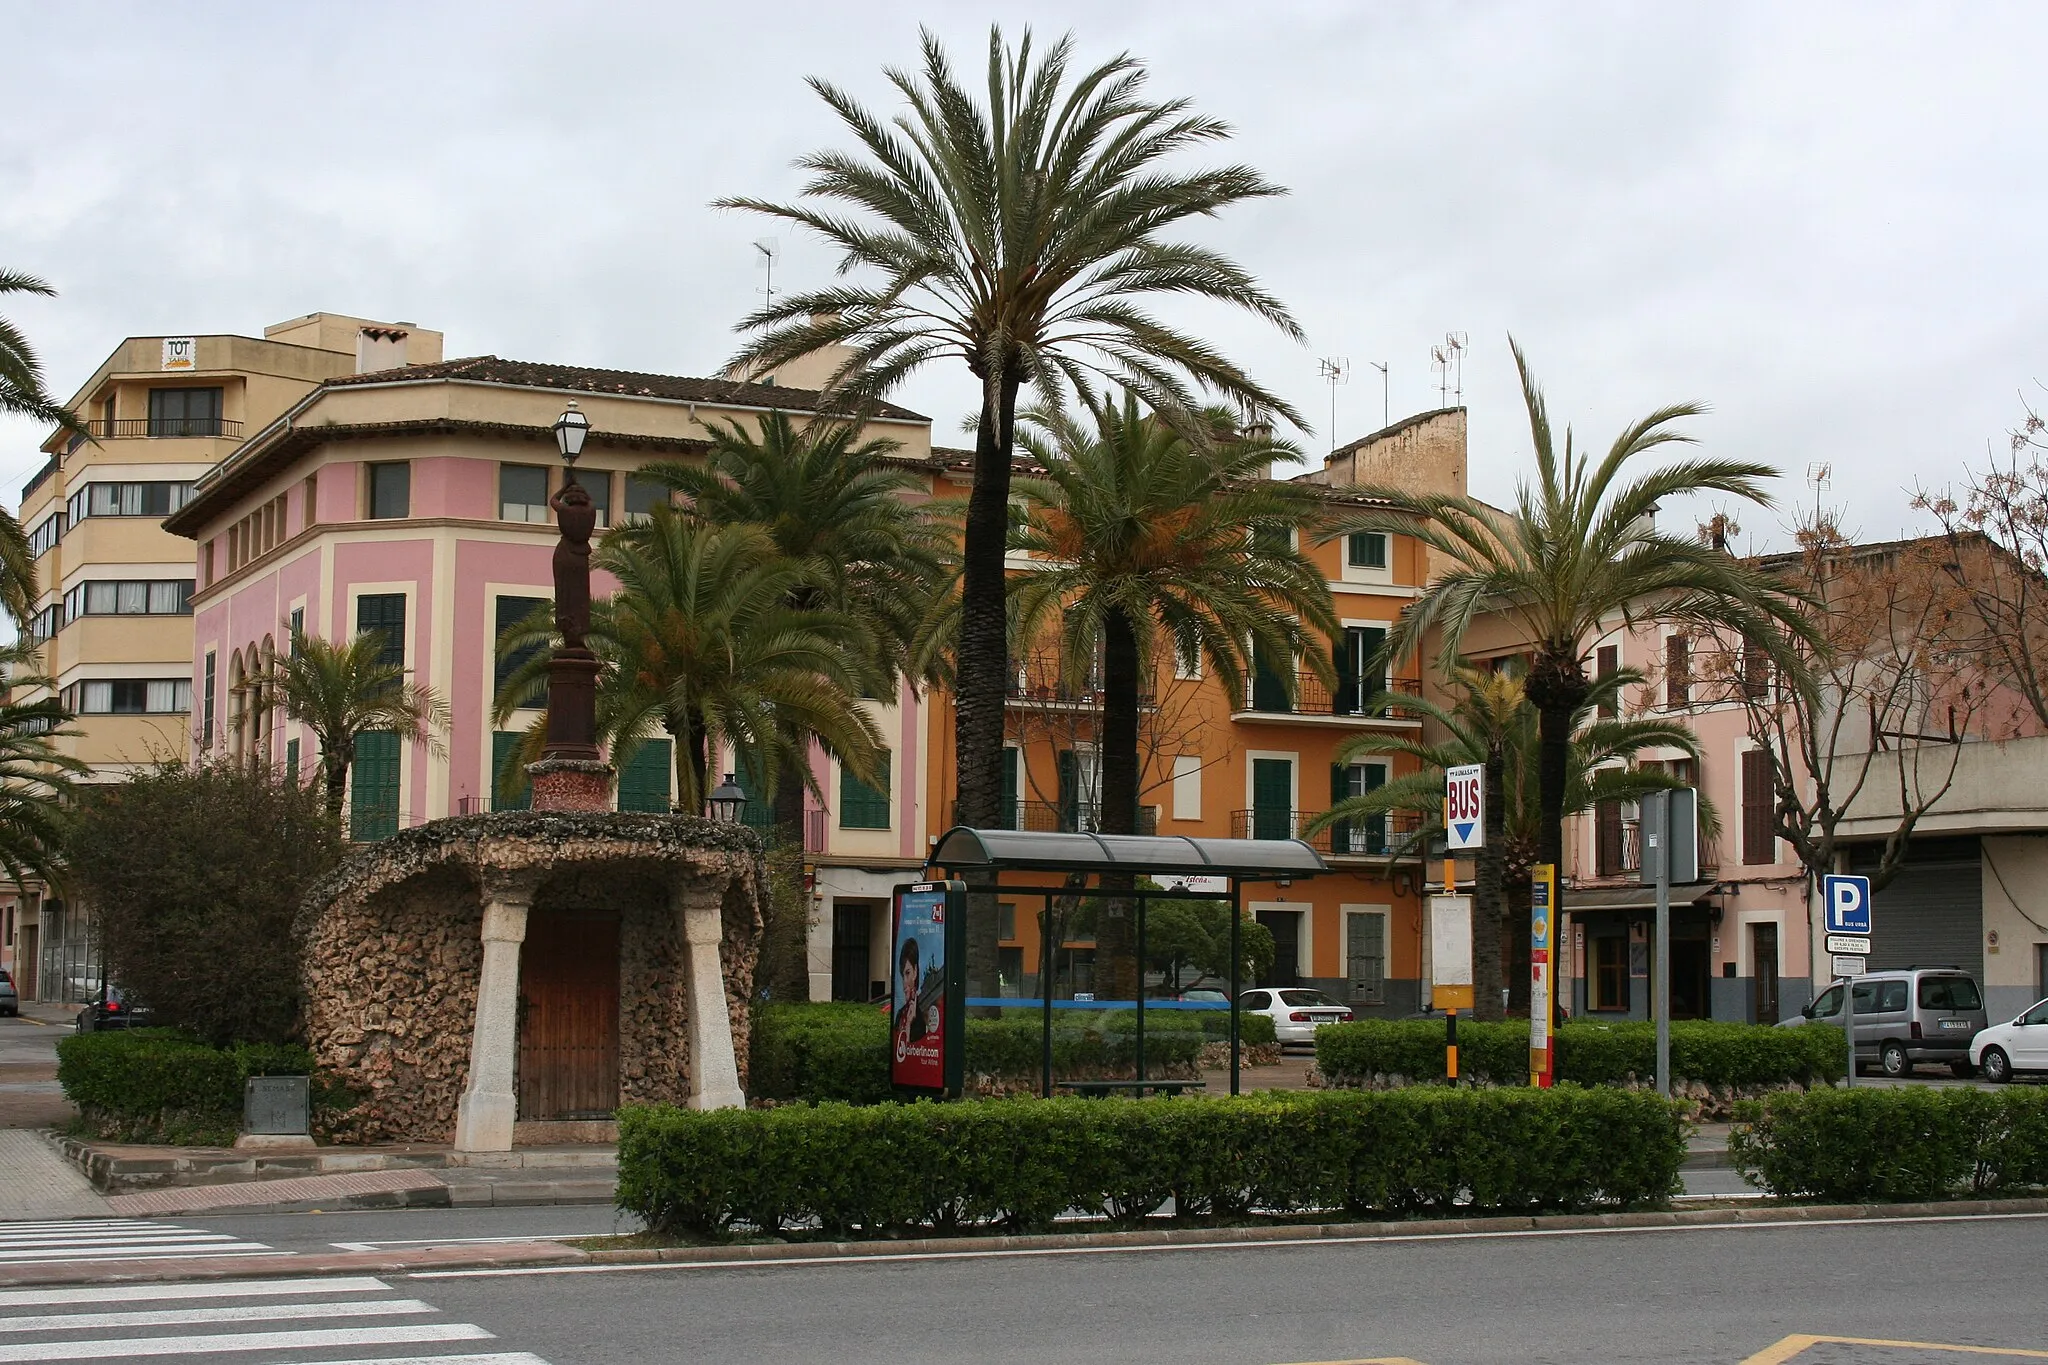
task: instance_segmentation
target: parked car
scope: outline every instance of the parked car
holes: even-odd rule
[[[1989,1023],[1975,978],[1957,967],[1915,967],[1864,974],[1852,980],[1858,1070],[1874,1060],[1886,1076],[1906,1077],[1922,1062],[1945,1063],[1958,1078],[1972,1075],[1972,1041]],[[1785,1025],[1799,1025],[1811,1021],[1842,1025],[1844,984],[1838,981]]]
[[[1318,990],[1307,988],[1253,989],[1239,994],[1239,1003],[1241,1012],[1264,1014],[1274,1021],[1277,1040],[1281,1045],[1313,1043],[1316,1029],[1327,1023],[1348,1022],[1354,1017],[1351,1009]]]
[[[19,998],[17,989],[9,973],[5,969],[0,969],[0,1016],[19,1016]]]
[[[104,1030],[146,1027],[150,1021],[149,1010],[131,1002],[117,985],[107,984],[101,986],[93,998],[78,1014],[75,1024],[76,1031],[81,1033]]]
[[[1229,995],[1223,990],[1211,988],[1189,988],[1179,991],[1174,998],[1178,1001],[1184,1003],[1212,1004],[1228,1006]]]
[[[1989,1082],[2002,1084],[2023,1073],[2048,1073],[2048,999],[2037,1003],[2010,1022],[1985,1028],[1972,1040],[1969,1059]]]

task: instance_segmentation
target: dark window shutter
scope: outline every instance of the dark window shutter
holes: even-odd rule
[[[1776,862],[1775,838],[1772,816],[1774,801],[1772,786],[1773,768],[1769,751],[1754,748],[1743,753],[1741,770],[1743,825],[1742,847],[1743,861],[1746,865],[1767,865]]]
[[[1668,637],[1666,641],[1666,678],[1667,706],[1682,707],[1689,704],[1690,664],[1690,639],[1682,634]]]
[[[1605,678],[1619,671],[1619,646],[1600,646],[1597,651],[1596,673],[1598,677]],[[1602,703],[1599,709],[1600,716],[1611,718],[1618,714],[1618,707],[1611,701]]]

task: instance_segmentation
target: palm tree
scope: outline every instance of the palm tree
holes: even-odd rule
[[[0,867],[18,885],[37,879],[47,885],[62,878],[61,847],[67,821],[66,800],[72,778],[90,773],[89,765],[59,750],[55,741],[76,735],[63,727],[71,718],[54,694],[30,702],[13,699],[21,689],[54,689],[54,680],[41,675],[41,646],[21,639],[0,647],[0,669],[5,671],[6,700],[0,700]]]
[[[255,681],[260,695],[274,696],[290,718],[311,728],[319,747],[328,814],[340,818],[359,737],[368,732],[393,732],[414,742],[424,743],[437,754],[443,751],[440,737],[450,726],[448,707],[431,687],[408,680],[406,666],[387,657],[387,642],[383,631],[365,631],[342,643],[294,630],[288,653]]]
[[[712,764],[729,745],[757,773],[784,769],[817,738],[863,781],[877,776],[881,736],[856,700],[873,675],[867,664],[868,639],[859,618],[832,609],[792,607],[792,599],[823,581],[811,566],[779,554],[767,530],[750,524],[715,526],[661,505],[634,534],[606,536],[592,564],[620,583],[610,598],[592,603],[588,642],[600,661],[597,728],[619,764],[655,729],[672,737],[677,809],[700,813],[712,781]],[[500,652],[531,649],[526,661],[509,675],[496,700],[496,722],[502,724],[544,678],[554,637],[545,607],[501,636]],[[538,753],[542,721],[525,738],[528,753]]]
[[[1413,733],[1369,733],[1355,736],[1335,752],[1339,764],[1374,757],[1409,761],[1415,766],[1373,790],[1336,803],[1309,826],[1310,834],[1407,811],[1420,817],[1411,833],[1388,845],[1392,857],[1418,856],[1442,830],[1442,803],[1448,767],[1479,764],[1486,766],[1486,839],[1475,859],[1474,940],[1475,993],[1478,1018],[1499,1018],[1503,974],[1502,933],[1507,933],[1508,986],[1516,1003],[1527,1004],[1529,878],[1541,840],[1540,743],[1538,717],[1517,674],[1456,667],[1449,678],[1457,698],[1449,707],[1431,700],[1383,694],[1371,707],[1382,714],[1393,706],[1423,713],[1430,740]],[[1686,784],[1666,770],[1634,765],[1634,755],[1649,748],[1673,748],[1696,763],[1702,760],[1697,738],[1688,725],[1673,717],[1619,715],[1623,690],[1645,681],[1639,670],[1622,669],[1593,678],[1574,718],[1567,770],[1566,813],[1574,815]],[[1718,834],[1718,812],[1703,800],[1700,820],[1709,839]]]
[[[1014,49],[991,29],[985,104],[957,76],[934,34],[922,33],[922,71],[888,73],[905,111],[887,121],[823,79],[809,83],[853,134],[863,153],[817,151],[797,163],[811,175],[801,204],[734,198],[719,202],[811,229],[841,251],[841,273],[870,272],[877,279],[787,294],[742,322],[759,333],[734,363],[771,369],[830,346],[852,351],[829,385],[854,405],[887,393],[928,362],[950,357],[965,363],[980,385],[972,488],[966,512],[956,691],[957,819],[986,827],[1000,815],[1006,663],[1005,572],[1014,423],[1020,388],[1033,384],[1043,399],[1094,374],[1125,384],[1157,410],[1187,411],[1196,389],[1299,421],[1293,409],[1201,339],[1160,322],[1138,306],[1141,300],[1192,295],[1248,310],[1297,340],[1303,335],[1285,308],[1240,267],[1213,250],[1160,238],[1185,221],[1283,192],[1246,165],[1187,171],[1164,168],[1163,160],[1228,136],[1226,124],[1191,113],[1188,101],[1143,99],[1144,69],[1122,54],[1070,80],[1071,39],[1035,55],[1028,32]]]
[[[0,316],[0,415],[14,415],[84,431],[85,423],[45,392],[41,362],[25,335],[12,321]],[[27,537],[16,516],[0,509],[0,606],[25,633],[34,615],[38,594],[36,570]],[[24,273],[0,268],[0,295],[21,294],[53,297],[56,291],[43,280]]]
[[[1295,544],[1295,535],[1323,515],[1324,501],[1306,487],[1266,480],[1263,472],[1276,455],[1293,456],[1293,448],[1264,437],[1241,439],[1227,412],[1202,412],[1201,440],[1143,410],[1134,394],[1097,398],[1083,386],[1078,411],[1040,406],[1022,414],[1018,439],[1044,473],[1017,483],[1032,511],[1011,542],[1042,566],[1014,587],[1017,638],[1031,642],[1059,615],[1065,650],[1077,673],[1102,645],[1101,830],[1134,834],[1142,779],[1139,751],[1140,696],[1148,689],[1147,664],[1169,648],[1176,659],[1213,670],[1226,694],[1242,696],[1253,656],[1308,659],[1312,669],[1331,672],[1327,651],[1306,647],[1311,627],[1327,636],[1338,629],[1327,580]]]
[[[926,488],[915,472],[888,464],[901,446],[891,439],[861,439],[858,426],[819,419],[799,429],[784,411],[764,416],[758,434],[739,423],[707,422],[712,447],[702,463],[660,462],[643,467],[640,474],[687,495],[689,515],[710,526],[750,525],[762,528],[781,557],[809,570],[791,589],[787,605],[800,609],[827,608],[859,623],[862,651],[879,686],[892,689],[903,672],[914,671],[911,654],[933,609],[945,572],[950,547],[928,505],[910,500]],[[808,756],[800,744],[792,744],[791,762],[773,776],[775,824],[786,831],[800,826]],[[627,525],[614,534],[631,539],[641,528]]]
[[[1598,461],[1576,450],[1568,427],[1559,455],[1543,395],[1511,337],[1536,454],[1537,478],[1519,487],[1514,511],[1504,512],[1467,495],[1420,493],[1399,487],[1361,486],[1351,491],[1380,501],[1343,519],[1331,534],[1372,529],[1411,536],[1449,565],[1404,612],[1384,642],[1388,658],[1415,655],[1433,638],[1446,669],[1457,659],[1467,629],[1481,613],[1501,615],[1520,629],[1532,655],[1525,688],[1539,719],[1539,862],[1561,863],[1573,720],[1589,692],[1588,653],[1616,619],[1632,623],[1649,616],[1703,632],[1727,630],[1760,640],[1810,636],[1813,629],[1779,583],[1720,549],[1658,530],[1653,519],[1660,503],[1707,492],[1771,505],[1763,482],[1778,471],[1756,462],[1691,457],[1636,475],[1633,464],[1658,447],[1693,440],[1673,425],[1706,409],[1691,403],[1662,407],[1625,427]]]

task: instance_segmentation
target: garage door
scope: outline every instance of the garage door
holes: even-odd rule
[[[1874,893],[1872,971],[1919,965],[1957,965],[1982,980],[1982,875],[1976,838],[1915,841],[1907,863],[1886,886]],[[1868,873],[1877,862],[1877,851],[1856,850],[1851,859],[1851,871]]]

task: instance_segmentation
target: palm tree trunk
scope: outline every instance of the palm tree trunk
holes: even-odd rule
[[[1500,1020],[1504,1013],[1502,998],[1503,975],[1502,944],[1504,904],[1503,872],[1505,827],[1505,794],[1503,790],[1503,758],[1498,744],[1490,747],[1485,765],[1484,842],[1476,857],[1475,891],[1472,920],[1475,1016],[1482,1021]]]
[[[323,772],[325,781],[327,813],[338,820],[343,812],[350,761],[350,753],[343,747],[323,744]]]
[[[1104,618],[1103,712],[1099,737],[1100,787],[1099,830],[1106,834],[1135,834],[1140,780],[1138,734],[1141,669],[1136,637],[1129,618],[1114,610]],[[1117,898],[1113,893],[1129,891],[1134,883],[1129,875],[1102,877],[1106,900],[1098,937],[1098,959],[1102,964],[1102,989],[1113,999],[1135,998],[1142,985],[1142,965],[1136,957],[1136,901]]]
[[[1008,656],[1005,552],[1010,518],[1011,458],[1018,379],[999,356],[984,375],[972,486],[964,530],[960,637],[956,652],[955,717],[956,823],[978,829],[999,825]],[[999,994],[998,914],[991,877],[970,877],[966,973],[969,996]]]
[[[702,815],[710,787],[707,781],[708,761],[706,750],[708,737],[700,719],[693,714],[685,717],[668,717],[666,724],[674,749],[676,773],[676,809],[683,814]]]
[[[786,763],[778,779],[772,810],[773,822],[772,839],[801,847],[803,840],[805,781],[800,759]]]

